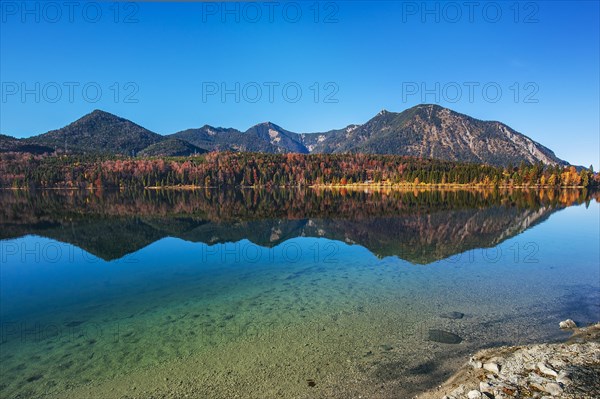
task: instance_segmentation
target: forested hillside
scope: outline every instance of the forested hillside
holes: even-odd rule
[[[448,185],[453,184],[495,186],[587,186],[597,184],[599,177],[592,170],[582,169],[578,172],[575,167],[551,166],[541,164],[500,167],[390,155],[346,154],[279,154],[217,152],[190,157],[152,158],[84,156],[45,156],[17,153],[5,153],[0,159],[0,187],[47,187],[78,188],[161,187],[185,185],[205,187],[346,185],[357,184],[402,184],[421,185],[425,184]]]

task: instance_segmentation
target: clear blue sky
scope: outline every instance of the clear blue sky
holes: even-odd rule
[[[383,108],[396,112],[422,102],[437,103],[481,119],[500,120],[556,151],[558,156],[575,164],[599,166],[600,126],[599,2],[483,2],[471,9],[462,2],[417,2],[373,1],[228,4],[218,3],[82,3],[71,8],[58,1],[59,10],[40,2],[12,2],[2,0],[0,76],[2,84],[0,133],[24,137],[64,126],[96,108],[116,113],[163,135],[206,124],[244,129],[267,119],[295,132],[323,131],[366,121]],[[222,98],[222,84],[229,92]]]

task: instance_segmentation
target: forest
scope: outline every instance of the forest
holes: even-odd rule
[[[288,187],[373,185],[446,186],[525,187],[591,187],[600,185],[600,176],[591,168],[578,170],[573,166],[546,166],[542,164],[525,164],[503,167],[389,155],[351,154],[281,154],[213,152],[196,156],[163,158],[157,157],[141,158],[89,155],[71,155],[53,156],[18,153],[4,153],[0,155],[0,187],[7,188],[121,189],[132,189],[182,187]]]

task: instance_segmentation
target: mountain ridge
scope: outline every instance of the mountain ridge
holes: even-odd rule
[[[104,111],[97,109],[62,128],[49,131],[40,135],[24,139],[25,142],[57,148],[65,148],[74,152],[87,152],[110,153],[133,155],[151,145],[162,141],[164,137],[126,119]]]
[[[313,133],[298,133],[290,131],[272,122],[263,122],[252,126],[243,132],[234,128],[214,127],[206,124],[199,128],[186,129],[169,135],[160,135],[119,116],[100,110],[95,110],[64,127],[24,139],[18,139],[7,136],[0,137],[0,148],[18,148],[20,143],[35,147],[36,151],[55,150],[83,153],[103,153],[124,155],[173,156],[215,151],[313,154],[314,153],[355,153],[403,155],[452,161],[489,164],[498,166],[515,165],[521,162],[568,165],[566,161],[559,158],[548,148],[499,121],[485,121],[433,104],[421,104],[399,112],[392,112],[384,109],[363,124],[350,124],[343,128]]]

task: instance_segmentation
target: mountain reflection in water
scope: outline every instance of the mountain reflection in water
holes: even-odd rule
[[[57,191],[28,192],[0,191],[0,240],[32,235],[37,235],[72,244],[105,260],[119,259],[165,237],[176,237],[186,241],[213,244],[236,242],[246,239],[259,246],[272,247],[296,237],[321,237],[363,246],[379,257],[395,256],[416,264],[427,264],[471,249],[492,247],[547,219],[551,214],[568,206],[598,200],[598,194],[580,190],[538,190],[400,191],[258,190],[249,189],[232,191],[205,190],[195,191],[147,191],[140,193],[117,192]]]

